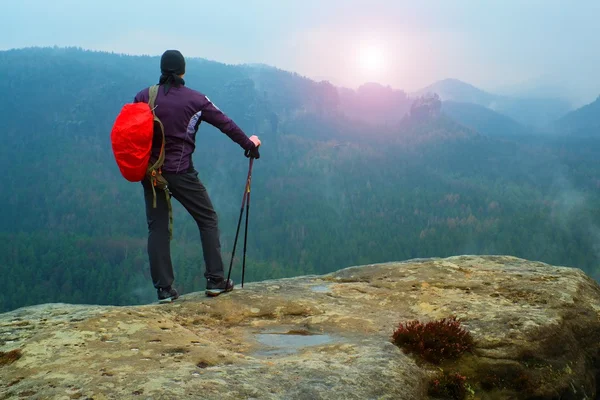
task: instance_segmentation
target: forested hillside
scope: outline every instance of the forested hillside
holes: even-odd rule
[[[265,66],[234,66],[188,58],[186,84],[205,93],[249,134],[259,134],[264,146],[254,168],[248,244],[247,281],[326,272],[353,265],[423,257],[442,257],[458,254],[505,254],[580,268],[600,279],[600,164],[600,137],[505,135],[499,129],[490,134],[462,125],[441,112],[441,103],[435,99],[411,99],[402,92],[369,85],[355,92]],[[146,257],[146,225],[141,185],[123,180],[111,153],[110,130],[120,107],[144,87],[159,80],[159,57],[137,57],[70,49],[29,49],[0,52],[0,117],[2,121],[0,163],[4,173],[4,195],[0,197],[0,271],[6,282],[0,294],[0,312],[31,304],[57,302],[108,304],[136,304],[155,300]],[[213,127],[200,126],[194,162],[220,216],[223,250],[228,265],[248,163],[241,149]],[[176,201],[173,253],[177,287],[184,293],[204,289],[202,250],[196,225]],[[234,278],[239,281],[240,263],[235,263]]]

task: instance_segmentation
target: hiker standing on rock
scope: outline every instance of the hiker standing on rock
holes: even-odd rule
[[[192,155],[195,149],[195,137],[202,120],[219,129],[246,151],[246,156],[252,157],[257,153],[261,142],[257,136],[248,137],[238,126],[203,94],[185,86],[184,77],[186,64],[183,55],[178,50],[168,50],[162,55],[160,65],[161,71],[158,92],[155,102],[155,114],[164,126],[165,144],[165,159],[162,168],[162,175],[168,183],[168,193],[181,203],[197,223],[200,233],[206,269],[204,275],[207,279],[206,294],[212,297],[233,290],[234,284],[232,280],[224,278],[224,268],[222,258],[217,214],[214,209],[206,189],[201,182],[192,162]],[[148,179],[144,179],[142,183],[144,191],[148,229],[148,253],[152,279],[160,302],[169,302],[178,298],[179,294],[173,286],[174,276],[170,250],[170,204],[164,196],[154,196],[153,187]],[[149,102],[149,87],[136,94],[134,102]],[[160,144],[152,149],[152,159],[157,159],[160,152]],[[152,205],[156,200],[156,208]]]

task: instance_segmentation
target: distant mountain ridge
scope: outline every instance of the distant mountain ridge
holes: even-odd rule
[[[525,98],[504,96],[493,94],[456,79],[446,79],[434,83],[414,93],[415,97],[428,93],[437,93],[443,101],[450,101],[476,104],[505,115],[526,126],[539,128],[548,126],[556,120],[568,113],[572,108],[568,101],[560,98]]]
[[[600,136],[600,95],[595,101],[569,113],[557,121],[555,128],[558,133],[575,135],[596,136],[596,137]]]
[[[443,101],[452,101],[482,105],[487,107],[489,105],[495,100],[497,96],[493,95],[470,84],[456,79],[452,79],[448,78],[434,83],[424,88],[417,91],[414,95],[423,95],[429,93],[437,93]]]
[[[485,135],[496,136],[524,136],[532,133],[532,130],[525,127],[509,117],[477,104],[453,101],[448,100],[442,103],[442,112],[460,123]]]

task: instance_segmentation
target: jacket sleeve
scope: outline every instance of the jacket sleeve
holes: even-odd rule
[[[208,97],[204,96],[204,101],[205,105],[203,107],[201,116],[202,120],[214,126],[227,135],[232,140],[240,145],[245,150],[252,150],[255,146],[254,144],[249,138],[234,121],[225,114],[208,99]]]

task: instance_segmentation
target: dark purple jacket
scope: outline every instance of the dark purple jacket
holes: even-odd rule
[[[253,149],[255,145],[241,129],[203,94],[182,85],[178,87],[171,87],[166,95],[162,86],[159,89],[156,101],[155,113],[164,125],[165,135],[165,160],[162,170],[167,173],[176,173],[187,172],[192,165],[191,159],[195,148],[195,141],[196,133],[201,122],[205,121],[219,129],[245,150]],[[149,87],[137,93],[133,102],[149,102]],[[153,149],[152,159],[158,158],[160,147]],[[160,146],[162,137],[154,142]],[[154,134],[160,135],[160,131]]]

